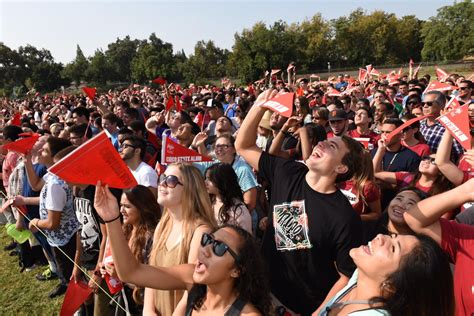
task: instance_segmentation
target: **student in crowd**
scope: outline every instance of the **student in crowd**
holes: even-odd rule
[[[252,233],[252,219],[249,211],[243,201],[243,195],[239,185],[237,176],[231,165],[222,163],[218,163],[211,166],[206,170],[205,175],[206,188],[210,196],[215,217],[218,225],[231,224],[241,227],[251,233]]]
[[[420,157],[429,156],[430,154],[430,147],[424,143],[424,139],[422,135],[419,130],[421,124],[417,121],[406,127],[402,132],[402,144],[419,155]],[[415,115],[411,114],[407,114],[402,117],[402,121],[405,122],[416,117]]]
[[[270,280],[274,302],[283,309],[306,315],[316,311],[318,307],[344,287],[347,283],[355,268],[349,256],[349,250],[359,245],[362,238],[360,217],[355,213],[346,198],[336,187],[336,182],[340,182],[351,178],[356,168],[354,163],[361,160],[363,150],[359,143],[348,137],[336,137],[318,144],[305,164],[271,156],[258,148],[255,143],[257,127],[266,110],[259,106],[276,95],[276,90],[267,90],[259,96],[247,116],[238,135],[236,145],[239,154],[271,184],[270,202],[272,211],[264,237],[262,250],[270,271]]]

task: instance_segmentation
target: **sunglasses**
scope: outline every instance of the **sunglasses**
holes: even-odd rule
[[[228,245],[221,241],[216,240],[211,234],[205,233],[202,235],[201,242],[201,247],[205,247],[212,244],[212,250],[215,255],[219,257],[222,257],[227,251],[232,256],[237,263],[240,261],[240,258]]]
[[[431,164],[436,165],[435,160],[436,159],[429,156],[423,156],[421,159],[421,161],[429,161]]]
[[[465,90],[469,89],[469,87],[459,87],[459,90]]]
[[[222,149],[226,150],[227,149],[231,146],[227,144],[218,144],[220,145],[215,145],[215,149],[217,150],[218,149]]]
[[[178,185],[183,185],[176,176],[172,175],[164,176],[166,175],[161,175],[160,178],[159,184],[168,188],[174,188]]]
[[[422,106],[425,106],[426,105],[431,107],[432,106],[437,102],[432,101],[428,101],[426,102],[422,102]]]
[[[406,104],[411,105],[416,105],[420,103],[421,102],[415,101],[410,101]]]

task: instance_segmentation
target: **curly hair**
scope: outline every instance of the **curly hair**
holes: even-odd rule
[[[262,315],[270,315],[271,303],[270,292],[267,273],[263,260],[257,245],[251,234],[245,230],[235,225],[223,225],[216,229],[214,232],[220,229],[227,228],[233,229],[240,236],[240,246],[237,250],[239,255],[239,262],[236,264],[240,272],[239,276],[235,281],[233,286],[239,297],[245,302],[249,302],[259,310]],[[202,306],[205,300],[207,292],[207,286],[203,284],[195,284],[189,292],[189,297],[193,299],[192,304],[193,309],[197,310]]]
[[[243,194],[238,181],[238,178],[234,170],[230,164],[220,163],[211,166],[205,171],[206,178],[216,186],[223,204],[219,210],[218,216],[218,221],[224,224],[228,222],[231,218],[229,214],[230,212],[235,220],[241,214],[236,214],[237,208],[239,205],[243,204]],[[211,195],[211,200],[214,204],[216,200],[216,195]]]
[[[382,288],[382,296],[371,299],[371,305],[382,303],[382,308],[386,310],[393,316],[439,316],[454,315],[454,300],[453,279],[447,256],[439,246],[432,238],[422,235],[413,235],[418,239],[419,243],[411,252],[403,257],[398,270],[387,277]]]

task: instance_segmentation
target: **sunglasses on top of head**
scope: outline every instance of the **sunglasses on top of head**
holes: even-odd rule
[[[160,178],[159,184],[169,188],[174,188],[178,185],[183,185],[176,176],[172,175],[167,175],[169,176],[163,175],[161,175]]]
[[[202,236],[201,241],[201,245],[202,247],[206,247],[208,245],[212,245],[212,250],[215,255],[219,257],[222,257],[227,251],[233,257],[237,264],[238,262],[239,264],[240,258],[228,245],[221,241],[216,240],[211,234],[205,233]]]

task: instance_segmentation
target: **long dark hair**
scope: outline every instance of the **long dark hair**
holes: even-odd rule
[[[267,273],[263,260],[258,247],[251,234],[245,230],[235,225],[222,225],[213,232],[226,227],[233,229],[239,235],[241,240],[239,249],[237,249],[239,257],[239,263],[236,263],[240,272],[239,277],[235,279],[234,288],[241,300],[251,303],[254,306],[264,315],[269,315],[271,306],[270,292]],[[203,305],[207,292],[207,286],[202,284],[195,284],[189,292],[189,299],[191,299],[193,309],[197,310]]]
[[[124,224],[123,229],[125,237],[129,242],[132,253],[137,260],[142,263],[147,263],[149,259],[144,257],[144,250],[148,243],[152,240],[154,231],[161,217],[161,209],[153,193],[146,187],[142,185],[138,185],[134,187],[123,191],[130,203],[137,209],[139,216],[139,222],[134,232],[133,230],[133,226]],[[139,291],[142,288],[135,287],[132,295],[137,304],[143,304]]]
[[[233,214],[234,220],[242,214],[236,214],[238,206],[243,204],[243,194],[240,187],[237,176],[231,164],[219,163],[211,166],[205,171],[206,178],[214,184],[218,190],[223,204],[219,210],[218,217],[218,221],[224,224],[228,222],[230,218],[229,212]],[[216,196],[212,194],[210,196],[213,203],[216,201]]]
[[[430,196],[431,196],[445,192],[449,190],[453,187],[451,182],[447,179],[441,171],[439,171],[439,173],[428,192]],[[420,171],[418,170],[415,174],[412,180],[409,184],[409,186],[416,186],[417,182],[418,182],[422,175]]]
[[[427,236],[421,235],[413,235],[418,239],[419,243],[411,252],[402,258],[399,269],[393,273],[386,279],[382,288],[382,296],[371,299],[371,304],[378,304],[382,303],[382,308],[386,310],[393,316],[441,316],[454,315],[455,306],[454,301],[453,279],[447,256],[433,239]]]

